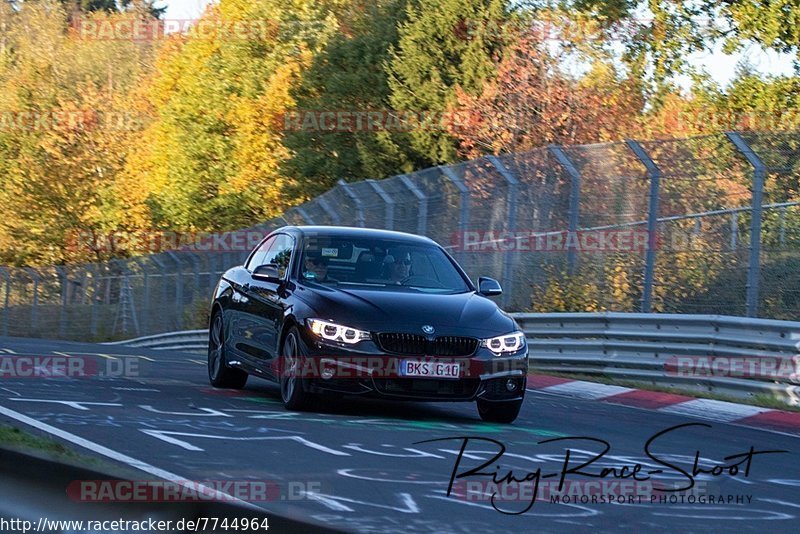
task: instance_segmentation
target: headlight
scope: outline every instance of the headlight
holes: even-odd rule
[[[325,340],[341,342],[351,344],[359,343],[359,341],[371,339],[371,336],[369,332],[318,319],[308,319],[307,324],[312,333]]]
[[[524,333],[518,331],[513,333],[481,340],[481,346],[486,347],[496,355],[499,355],[505,353],[514,353],[519,351],[525,347],[525,337]]]

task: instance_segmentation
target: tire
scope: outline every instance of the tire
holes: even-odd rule
[[[517,418],[524,400],[492,402],[478,399],[477,404],[478,412],[482,420],[488,422],[510,424]]]
[[[286,409],[294,411],[302,411],[310,408],[313,400],[312,395],[304,390],[303,378],[298,375],[299,360],[302,355],[300,335],[297,327],[293,326],[288,331],[281,347],[280,358],[280,372],[279,381],[282,400]]]
[[[209,332],[208,365],[208,370],[209,380],[212,386],[218,388],[241,389],[244,387],[248,378],[248,374],[242,370],[228,367],[225,351],[224,336],[224,325],[221,312],[218,312],[213,315]]]

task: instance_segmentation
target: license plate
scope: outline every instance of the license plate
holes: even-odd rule
[[[409,360],[402,360],[400,367],[400,376],[436,378],[449,378],[454,379],[459,378],[460,370],[460,363],[447,363],[431,361]]]

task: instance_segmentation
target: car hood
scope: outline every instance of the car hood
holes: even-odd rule
[[[374,331],[420,333],[423,325],[434,326],[437,335],[487,336],[505,334],[517,328],[514,320],[489,299],[474,292],[449,295],[408,292],[395,292],[364,289],[316,287],[298,287],[297,296],[309,305],[319,318],[362,329]]]

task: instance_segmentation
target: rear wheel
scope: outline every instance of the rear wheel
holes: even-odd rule
[[[523,400],[508,401],[492,402],[481,399],[477,399],[477,406],[479,414],[482,420],[487,422],[502,423],[511,423],[517,418],[523,403]]]
[[[302,355],[300,345],[299,331],[293,325],[287,334],[281,349],[280,382],[281,397],[286,408],[290,410],[303,410],[309,408],[313,397],[303,389],[303,380],[300,370]]]
[[[224,326],[221,311],[214,314],[209,331],[208,360],[208,374],[211,385],[218,388],[240,389],[244,387],[248,378],[248,374],[241,370],[228,367],[225,353],[224,334]]]

